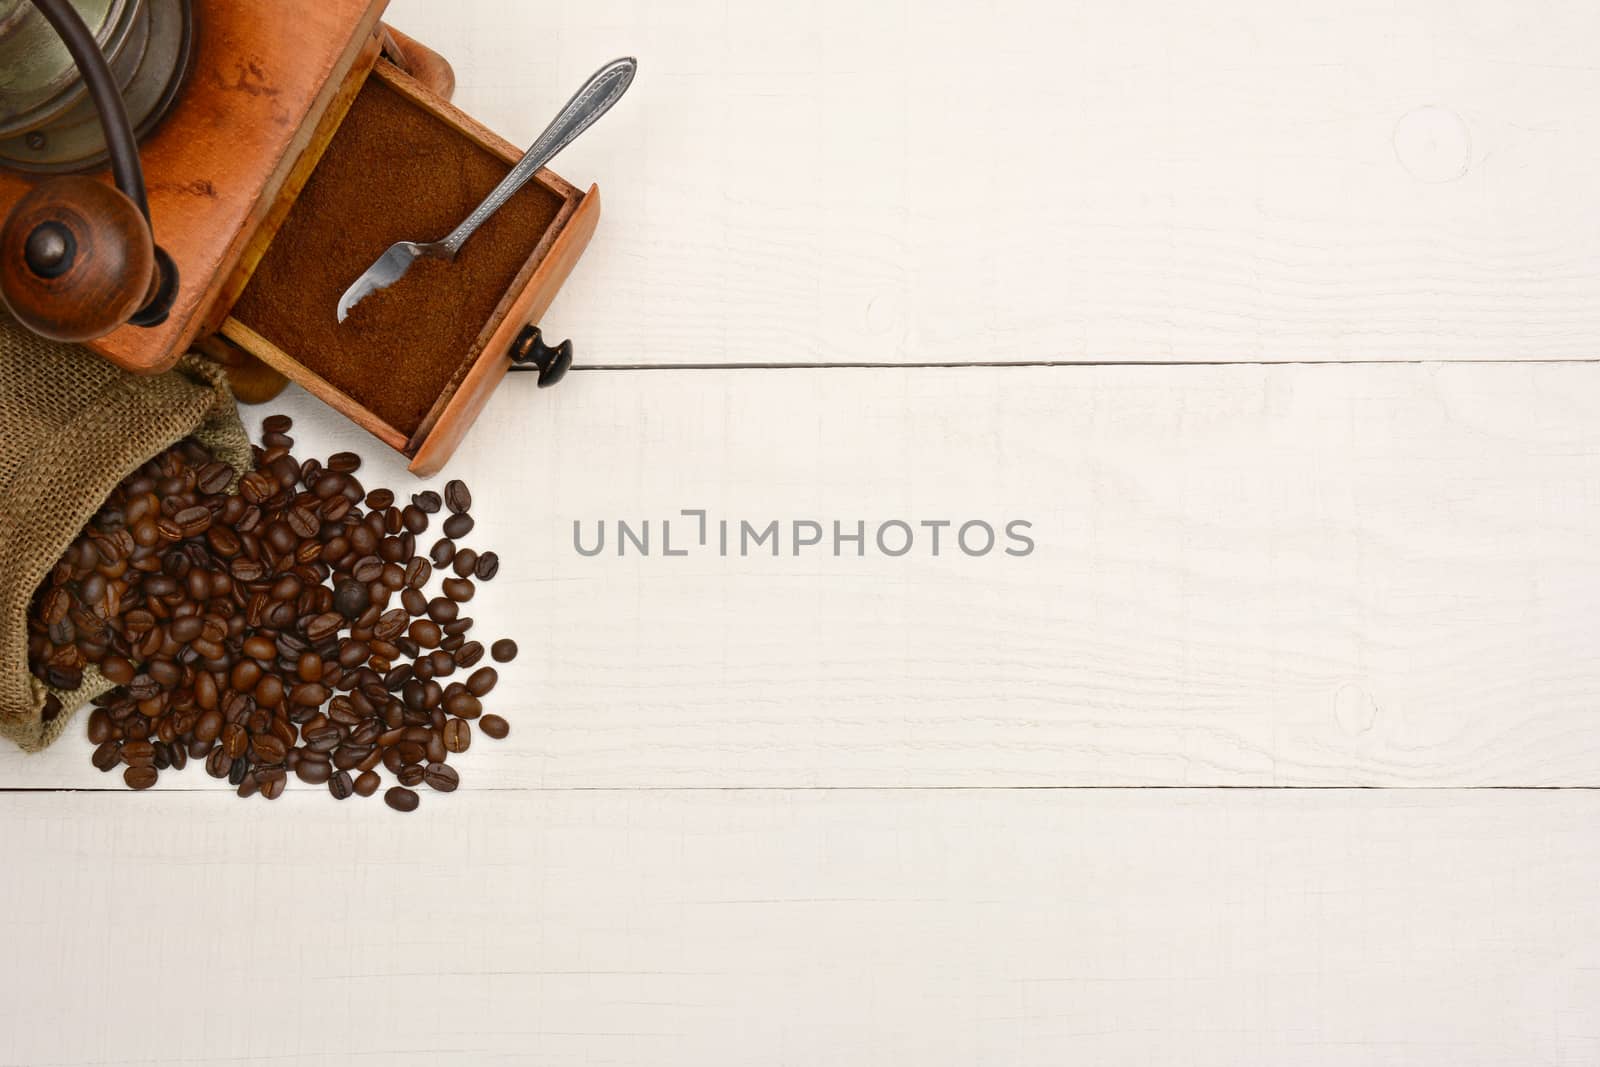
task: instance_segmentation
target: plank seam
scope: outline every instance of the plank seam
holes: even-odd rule
[[[758,792],[815,793],[840,792],[1111,792],[1155,791],[1176,792],[1383,792],[1406,793],[1446,792],[1532,792],[1600,791],[1600,785],[1361,786],[1357,785],[1311,785],[1303,786],[1221,785],[1206,786],[1156,785],[1027,785],[839,786],[631,786],[477,787],[471,793],[667,793]],[[90,787],[58,786],[0,786],[0,794],[58,793],[173,794],[230,794],[231,788],[156,788],[136,792],[124,786]],[[317,791],[299,790],[309,794]]]
[[[805,370],[826,369],[968,369],[1017,368],[1164,368],[1343,366],[1366,366],[1467,365],[1482,366],[1579,365],[1600,363],[1600,357],[1573,358],[1505,359],[1444,359],[1212,360],[1044,360],[877,362],[870,361],[802,362],[798,361],[640,364],[612,363],[574,365],[570,370],[613,372],[644,371]]]

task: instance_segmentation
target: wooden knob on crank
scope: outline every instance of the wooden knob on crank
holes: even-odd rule
[[[22,324],[44,337],[75,342],[100,337],[125,323],[148,299],[157,278],[155,252],[149,226],[135,203],[111,185],[83,176],[69,176],[42,182],[17,203],[0,231],[0,298]]]

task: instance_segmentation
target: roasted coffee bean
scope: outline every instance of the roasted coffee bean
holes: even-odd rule
[[[264,418],[261,425],[264,434],[286,434],[292,427],[293,423],[291,417],[281,414],[273,414]]]
[[[72,596],[67,589],[58,585],[50,589],[42,599],[40,607],[40,617],[47,626],[53,626],[63,621],[72,605]]]
[[[331,762],[337,769],[346,770],[360,766],[373,752],[378,751],[375,746],[356,744],[348,741],[331,752]]]
[[[279,706],[282,702],[285,690],[282,679],[272,674],[264,674],[258,682],[253,692],[254,698],[258,706],[270,708]]]
[[[413,556],[406,566],[405,573],[405,584],[413,590],[419,591],[425,586],[432,576],[432,566],[427,560],[419,556]]]
[[[235,495],[227,495],[236,473],[192,440],[179,443],[130,475],[47,575],[28,619],[28,667],[41,681],[75,687],[91,663],[117,688],[97,699],[88,720],[96,767],[126,766],[128,784],[147,789],[161,769],[180,770],[192,756],[242,795],[280,796],[289,775],[328,785],[335,797],[380,790],[376,767],[404,775],[400,796],[412,785],[456,782],[444,759],[472,743],[468,719],[482,715],[480,695],[494,685],[481,671],[447,689],[439,681],[483,657],[482,645],[465,639],[472,622],[457,606],[476,593],[472,583],[494,575],[498,558],[457,547],[451,538],[471,531],[471,495],[459,480],[398,507],[391,489],[364,490],[353,476],[361,461],[351,452],[320,461],[293,457],[288,418],[274,416]],[[445,504],[451,513],[429,559],[417,555],[416,536]],[[451,566],[441,597],[423,594],[436,568]],[[48,700],[40,713],[45,720],[61,711],[60,700]]]
[[[221,746],[230,759],[238,759],[244,756],[249,744],[248,732],[241,723],[233,722],[225,726],[220,736]]]
[[[330,723],[322,726],[303,728],[301,738],[307,750],[322,753],[331,752],[343,739],[343,731],[336,725]]]
[[[402,607],[385,612],[380,618],[374,632],[375,637],[382,641],[390,641],[402,634],[410,621],[408,614]]]
[[[385,803],[391,808],[400,812],[411,812],[416,810],[419,804],[418,794],[408,788],[396,786],[390,788],[385,794]]]
[[[124,743],[122,747],[121,756],[122,760],[130,766],[153,766],[155,749],[154,744],[148,740],[132,740]]]
[[[472,506],[472,496],[465,483],[458,479],[449,480],[444,489],[444,503],[452,513],[459,514],[467,512]]]
[[[99,668],[103,676],[114,685],[125,685],[133,679],[135,671],[132,664],[125,658],[119,655],[109,655],[102,658],[99,664]]]
[[[230,676],[230,684],[234,690],[241,692],[251,692],[260,680],[263,672],[261,666],[254,660],[242,660],[233,667]]]
[[[252,738],[251,747],[257,760],[261,763],[268,764],[282,763],[287,753],[287,749],[282,740],[271,734],[264,734]]]
[[[343,620],[340,615],[330,612],[314,616],[303,626],[306,638],[314,643],[319,643],[336,634],[343,624]]]
[[[454,543],[446,538],[441,538],[434,545],[430,552],[430,557],[435,568],[441,568],[449,565],[452,561],[456,551]]]
[[[131,766],[126,769],[123,776],[125,782],[129,788],[136,790],[148,789],[157,783],[159,773],[154,766],[146,765]]]
[[[485,666],[473,672],[466,680],[465,685],[468,692],[477,697],[481,698],[493,690],[498,680],[498,673],[494,667]]]
[[[298,506],[290,508],[285,517],[286,525],[293,534],[302,540],[314,537],[320,529],[320,519],[316,513],[305,507]]]
[[[127,691],[130,697],[140,701],[147,700],[157,697],[162,691],[162,685],[148,674],[136,675],[127,685]]]
[[[401,786],[413,788],[423,783],[425,776],[425,768],[420,764],[403,765],[397,775],[397,780]]]
[[[109,771],[122,762],[119,742],[109,740],[100,744],[94,751],[91,761],[94,766],[103,772]]]
[[[442,763],[448,759],[449,751],[444,742],[442,731],[429,731],[429,738],[424,744],[428,761]]]
[[[423,777],[424,782],[432,789],[439,792],[453,792],[459,787],[459,776],[456,770],[444,762],[434,762],[427,765]]]
[[[182,680],[183,674],[182,668],[170,660],[158,659],[150,662],[147,666],[148,678],[164,691],[175,687]]]
[[[204,712],[196,721],[193,731],[195,739],[205,743],[209,743],[216,740],[222,732],[224,724],[222,713],[214,708]]]
[[[479,721],[479,728],[486,735],[496,740],[503,739],[509,734],[509,723],[499,715],[489,714],[483,716]]]
[[[356,619],[370,607],[371,598],[366,584],[352,578],[339,581],[335,587],[333,603],[335,610],[346,619]]]
[[[408,587],[401,592],[401,605],[410,616],[420,616],[426,612],[428,601],[427,597],[415,587]]]
[[[490,581],[497,575],[499,567],[499,556],[493,551],[487,551],[480,556],[475,567],[475,577],[480,581]]]
[[[235,472],[231,466],[218,460],[204,464],[197,475],[196,487],[202,494],[217,495],[224,493],[232,482]]]
[[[447,518],[442,527],[442,531],[449,539],[460,539],[470,532],[475,524],[471,516],[465,513],[456,513]]]
[[[239,490],[241,496],[248,502],[259,506],[266,503],[277,490],[276,481],[268,474],[262,471],[253,471],[243,476],[240,481]]]
[[[329,782],[334,772],[329,763],[317,760],[301,759],[295,767],[295,773],[300,779],[308,784],[323,784]],[[339,774],[347,774],[347,772],[340,770]]]
[[[519,650],[515,641],[508,638],[502,638],[492,644],[490,650],[492,658],[497,662],[504,663],[512,661],[516,656]],[[458,663],[460,658],[458,654]]]
[[[436,648],[439,644],[442,634],[438,624],[430,620],[424,619],[418,619],[411,624],[409,635],[420,647],[430,649]]]
[[[289,699],[292,704],[308,708],[317,708],[323,705],[332,694],[329,688],[319,682],[304,682],[293,687],[289,693]]]

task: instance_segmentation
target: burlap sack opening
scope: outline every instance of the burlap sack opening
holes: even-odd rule
[[[52,690],[27,670],[27,614],[34,592],[56,561],[120,480],[152,456],[185,437],[193,436],[242,473],[251,463],[250,445],[222,370],[197,356],[186,357],[173,372],[152,376],[131,375],[78,346],[58,344],[35,337],[0,310],[0,733],[30,751],[42,749],[58,737],[76,709],[111,687],[91,665],[76,691]],[[46,719],[46,700],[52,691],[61,700],[61,711]]]

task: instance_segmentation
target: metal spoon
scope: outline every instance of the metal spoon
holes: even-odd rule
[[[516,193],[534,174],[610,108],[630,86],[637,68],[636,59],[628,57],[613,61],[596,72],[573,97],[506,176],[464,221],[443,240],[423,243],[404,241],[395,243],[352,284],[339,300],[336,319],[342,323],[354,305],[371,293],[399,281],[417,257],[428,256],[452,261],[475,230]]]

